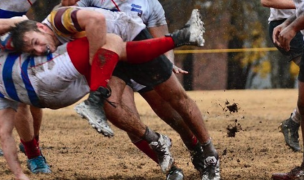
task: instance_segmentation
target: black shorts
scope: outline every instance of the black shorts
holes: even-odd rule
[[[152,60],[152,61],[140,64],[131,64],[124,62],[119,62],[116,67],[112,75],[124,80],[128,85],[131,79],[141,84],[146,86],[151,89],[155,86],[165,81],[170,77],[172,73],[173,65],[170,60],[165,57],[167,56],[162,55]],[[133,40],[135,41],[147,39],[153,38],[152,37],[149,32],[145,29]]]
[[[298,78],[299,81],[304,82],[304,58],[302,55],[300,63],[300,69],[299,73]]]
[[[304,46],[303,35],[300,33],[302,32],[298,32],[295,37],[291,40],[290,45],[290,50],[288,51],[286,51],[280,47],[279,47],[274,44],[281,53],[286,56],[288,61],[291,61],[298,57],[303,55],[304,50]],[[277,26],[281,24],[286,20],[284,18],[283,20],[271,21],[269,24],[269,35],[271,39],[272,43],[273,41],[272,35],[273,33],[273,29]]]

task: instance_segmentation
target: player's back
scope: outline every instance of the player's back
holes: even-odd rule
[[[0,3],[0,18],[8,18],[16,16],[21,16],[27,13],[31,6],[36,0],[1,0]]]
[[[158,0],[127,0],[129,1],[121,0],[101,0],[81,0],[77,2],[77,5],[83,7],[96,7],[106,9],[112,11],[130,12],[134,13],[140,17],[147,26],[148,27],[153,27],[157,25],[161,25],[166,24],[166,22],[163,8],[162,7]]]

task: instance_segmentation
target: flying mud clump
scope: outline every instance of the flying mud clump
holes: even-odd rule
[[[228,125],[226,129],[227,129],[227,136],[230,137],[235,137],[236,133],[242,130],[242,128],[240,124],[241,123],[237,123],[237,119],[235,119],[235,123],[234,125],[230,124]]]

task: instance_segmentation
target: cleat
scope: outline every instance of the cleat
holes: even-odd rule
[[[194,9],[192,12],[190,19],[188,21],[182,29],[175,31],[172,34],[168,35],[172,37],[176,47],[178,47],[184,45],[193,45],[201,47],[204,46],[205,41],[203,37],[203,33],[205,32],[204,24],[201,19],[201,16],[198,10],[199,9]]]
[[[219,164],[218,155],[212,156],[206,156],[204,155],[202,146],[199,144],[197,144],[193,151],[190,151],[190,152],[192,163],[197,170],[199,171],[201,176],[201,180],[220,180],[220,169]]]
[[[196,169],[201,172],[203,170],[204,166],[204,158],[202,146],[201,146],[199,142],[194,149],[195,150],[190,151],[191,160],[193,165],[194,165],[195,169]]]
[[[27,160],[27,166],[30,171],[35,174],[39,173],[48,174],[46,173],[51,173],[51,172],[50,168],[45,159],[43,156],[38,156],[38,157],[30,159]]]
[[[184,175],[182,169],[179,168],[174,165],[173,165],[169,171],[166,177],[166,180],[182,180],[184,179]]]
[[[4,154],[2,150],[0,148],[0,156],[3,156]]]
[[[204,160],[204,168],[202,172],[201,170],[201,179],[204,180],[220,180],[220,169],[219,164],[218,155],[214,156],[207,156]]]
[[[293,169],[290,172],[286,173],[276,173],[272,174],[272,180],[304,180],[304,173],[302,169],[300,168],[302,167],[297,167]]]
[[[300,124],[299,124],[295,122],[290,118],[286,120],[284,120],[281,124],[281,132],[283,133],[286,144],[294,151],[296,152],[301,150],[299,143],[299,138],[298,129],[299,131]]]
[[[174,160],[171,154],[170,149],[172,145],[170,138],[167,137],[167,136],[159,134],[159,138],[157,141],[153,141],[149,144],[152,149],[156,154],[158,159],[159,164],[163,173],[167,173],[171,168],[172,164],[173,164]]]
[[[103,109],[101,109],[97,106],[91,105],[87,100],[83,102],[82,102],[76,106],[74,108],[77,113],[81,116],[89,121],[89,123],[97,132],[102,134],[107,137],[112,137],[114,136],[114,132],[113,131],[109,125],[105,116]]]
[[[111,89],[109,89],[104,87],[100,87],[95,91],[91,91],[87,100],[75,107],[76,112],[87,119],[91,125],[91,126],[97,130],[97,132],[102,134],[107,137],[111,137],[115,135],[113,131],[110,127],[107,122],[107,119],[104,110],[104,104],[105,100],[107,102],[114,107],[116,107],[113,103],[107,100],[107,98],[111,96]]]

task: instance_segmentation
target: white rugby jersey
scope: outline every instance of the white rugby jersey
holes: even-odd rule
[[[270,16],[268,20],[269,22],[272,21],[286,19],[290,17],[295,15],[296,11],[295,9],[280,9],[270,8]]]
[[[159,2],[158,0],[81,0],[77,2],[77,5],[81,7],[96,7],[105,9],[113,11],[130,12],[132,12],[136,14],[141,17],[141,18],[148,28],[150,27],[154,27],[163,25],[167,24],[164,10],[162,6]]]
[[[304,13],[304,1],[302,0],[294,0],[294,1],[296,8],[296,16],[298,17],[302,15],[303,17]],[[304,36],[304,30],[301,30],[301,32]]]

